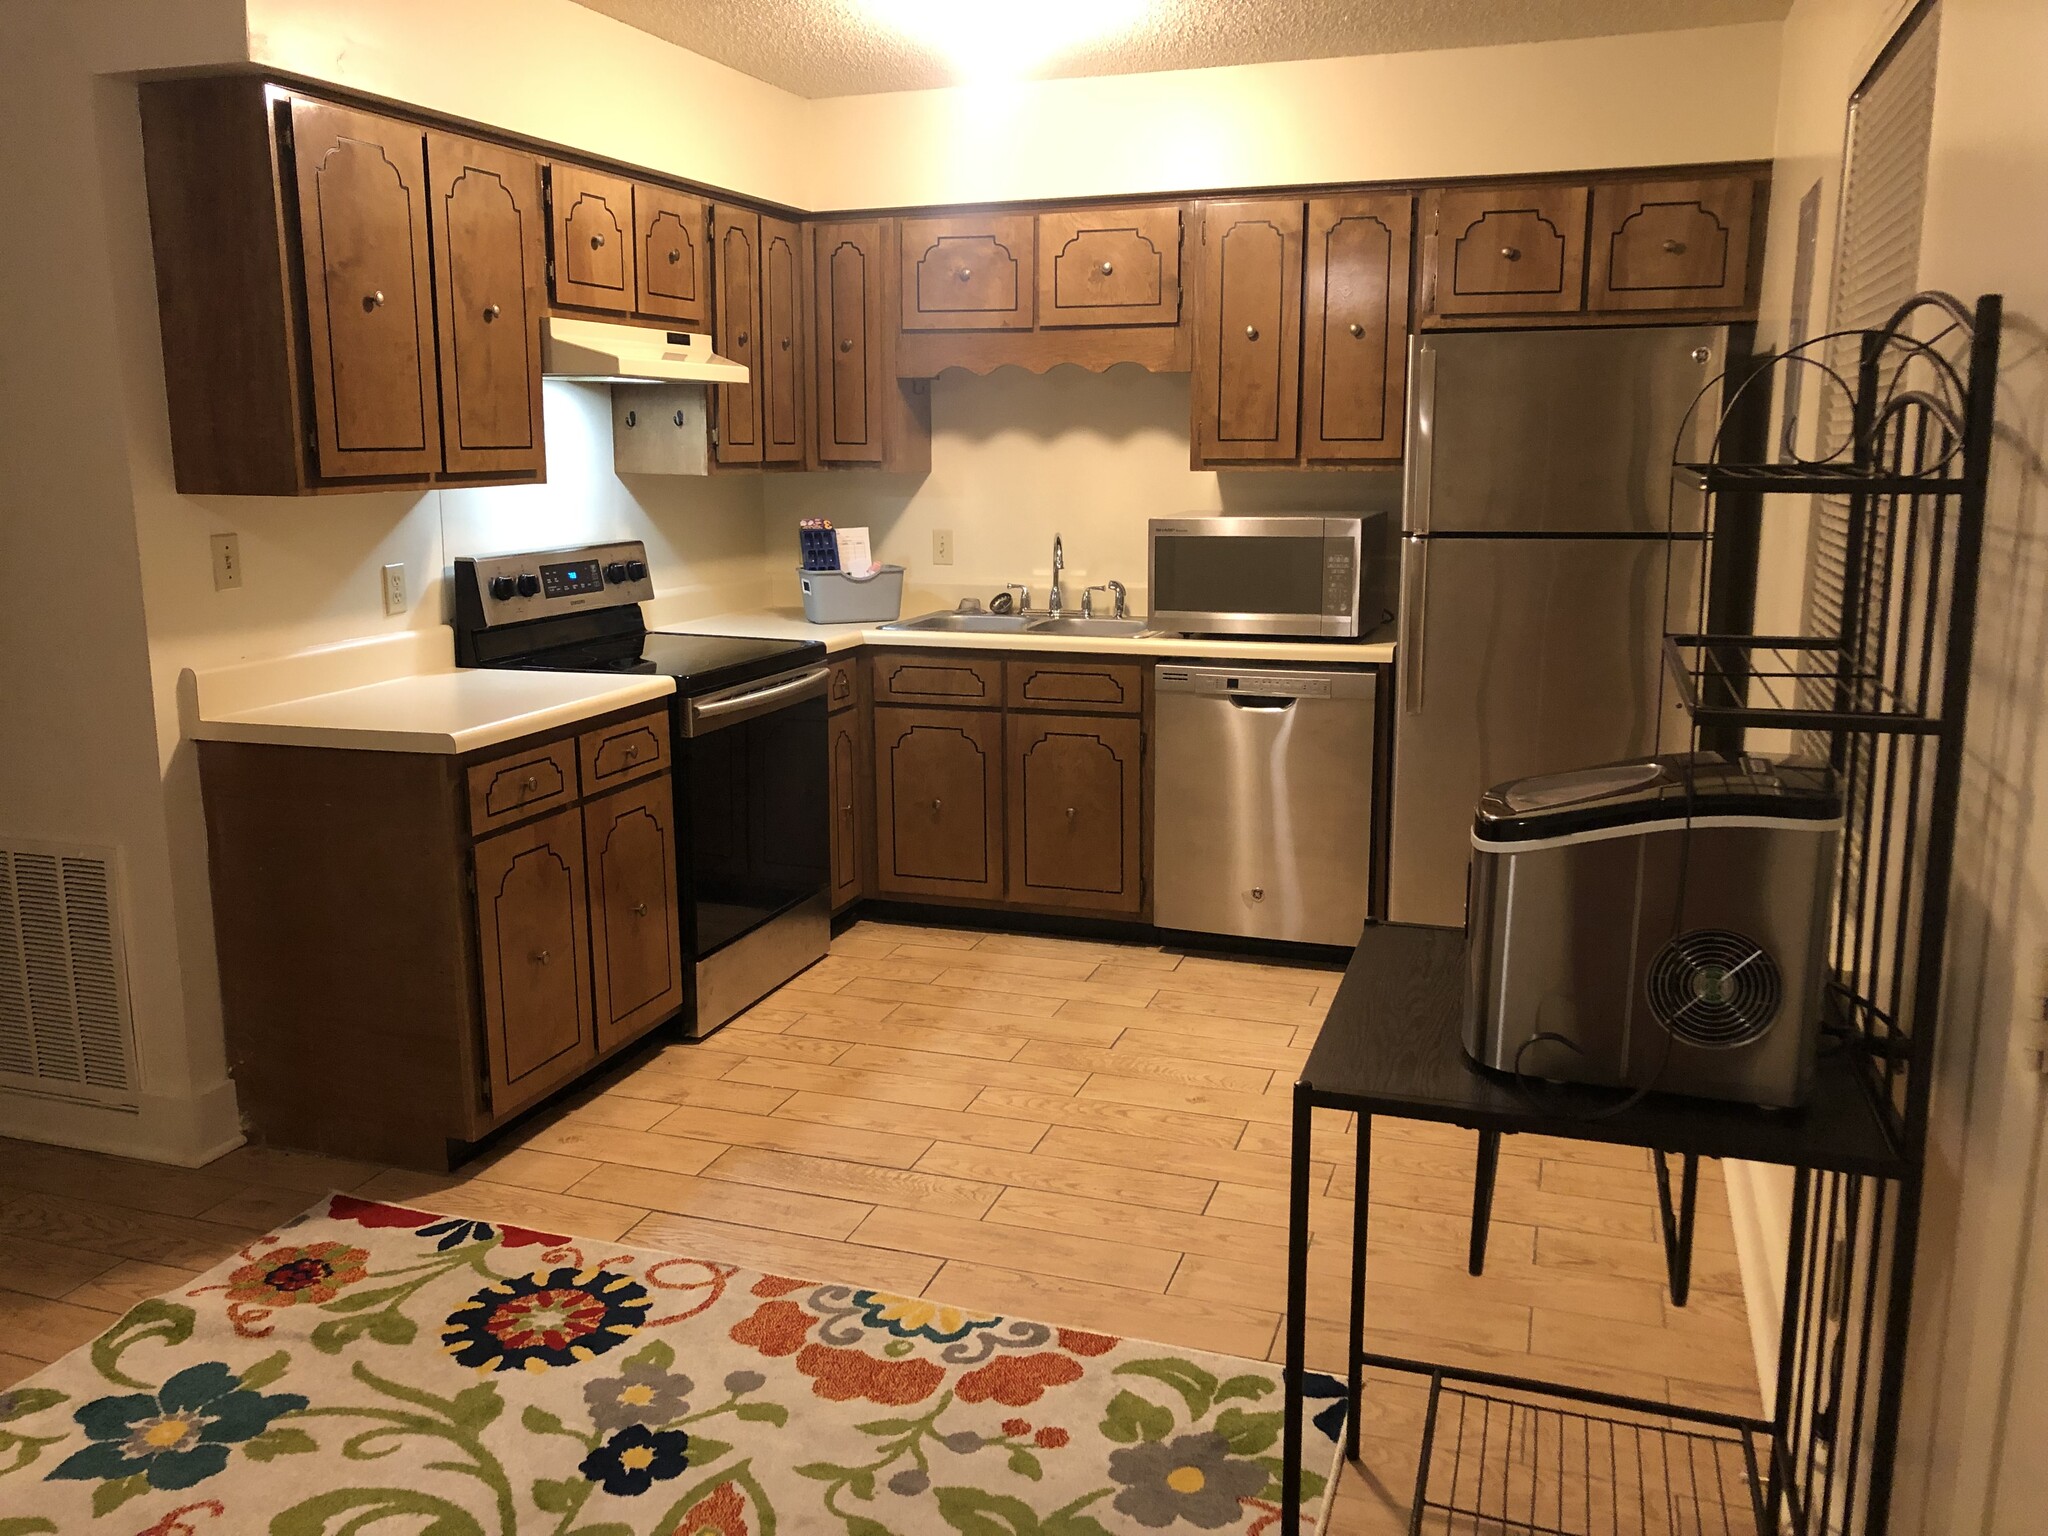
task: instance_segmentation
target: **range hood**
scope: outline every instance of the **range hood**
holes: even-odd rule
[[[742,383],[749,379],[748,368],[716,354],[708,335],[589,320],[549,316],[542,324],[542,373],[547,377],[598,383],[656,383],[679,382]]]

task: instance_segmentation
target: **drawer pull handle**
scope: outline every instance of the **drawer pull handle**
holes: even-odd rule
[[[1669,238],[1664,241],[1662,247],[1665,252],[1674,255],[1681,254],[1685,251],[1686,247],[1684,242],[1674,238]]]
[[[1246,340],[1255,341],[1259,338],[1259,331],[1255,325],[1247,325],[1245,329]]]
[[[671,247],[666,254],[667,262],[672,265],[679,264],[680,260],[680,249]]]
[[[644,901],[635,904],[632,910],[635,917],[642,918],[646,918],[648,911],[647,905]]]
[[[1076,808],[1072,806],[1068,806],[1065,811],[1066,817],[1070,826],[1073,824],[1076,816]]]
[[[601,249],[606,243],[604,235],[600,233],[591,235],[590,244],[592,249]]]
[[[1364,328],[1362,324],[1354,321],[1349,324],[1347,328],[1350,335],[1354,338],[1362,338],[1364,334]]]
[[[543,966],[550,964],[551,960],[550,950],[541,949],[534,952],[532,958],[534,963]]]
[[[521,782],[522,795],[530,795],[536,792],[538,787],[537,775],[527,775]]]
[[[1500,254],[1503,259],[1510,262],[1518,261],[1521,256],[1520,249],[1511,245],[1500,247]]]
[[[932,802],[932,804],[935,815],[940,814],[942,807],[942,800],[935,797]]]
[[[624,756],[627,762],[631,762],[637,759],[640,749],[639,744],[637,742],[627,744],[624,749]]]
[[[1105,260],[1100,265],[1100,271],[1102,275],[1107,276],[1112,275],[1114,270],[1112,261]]]
[[[494,303],[485,306],[482,312],[482,317],[486,323],[493,322],[500,315],[500,307]]]
[[[843,353],[850,353],[853,347],[854,343],[851,338],[843,338],[839,343],[839,350]]]
[[[376,290],[365,296],[363,303],[366,312],[371,311],[383,305],[385,301],[385,296],[382,290]]]

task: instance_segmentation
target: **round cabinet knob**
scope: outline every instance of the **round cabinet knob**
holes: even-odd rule
[[[640,902],[635,904],[632,910],[634,915],[639,918],[645,918],[648,913],[648,908],[646,902]]]
[[[779,349],[787,352],[791,346],[791,337],[784,336],[779,339]]]
[[[521,782],[522,794],[529,795],[535,792],[538,787],[538,780],[536,775],[526,775]]]
[[[489,304],[482,310],[482,318],[486,323],[494,322],[501,312],[498,304]]]
[[[1500,247],[1500,256],[1505,260],[1511,262],[1519,261],[1521,254],[1520,249],[1511,245]]]
[[[962,266],[956,273],[957,280],[961,282],[966,282],[972,279],[972,268]]]
[[[1249,893],[1254,901],[1264,901],[1266,893],[1264,887],[1253,887]]]
[[[1070,806],[1065,809],[1065,814],[1070,827],[1076,818],[1076,807]]]
[[[854,343],[851,338],[842,338],[839,343],[839,349],[842,354],[848,353],[852,350]]]
[[[942,800],[935,797],[932,802],[932,805],[935,815],[941,812],[942,806]]]
[[[735,346],[738,348],[745,348],[749,343],[749,333],[745,331],[739,331],[735,338]]]
[[[644,579],[647,574],[647,565],[642,561],[635,558],[626,562],[628,580],[637,581]]]
[[[543,966],[549,965],[551,958],[550,951],[546,949],[541,949],[534,952],[532,956],[534,963]]]
[[[1100,273],[1105,276],[1112,275],[1114,270],[1112,261],[1105,260],[1100,265]]]
[[[1704,346],[1693,349],[1691,353],[1692,360],[1700,364],[1706,364],[1711,360],[1712,354],[1710,348]]]
[[[516,584],[513,578],[507,575],[499,575],[491,578],[488,585],[489,595],[493,598],[502,601],[512,598],[516,593]]]
[[[1347,328],[1350,335],[1354,338],[1362,338],[1364,334],[1364,327],[1359,322],[1351,322]]]
[[[1681,254],[1685,251],[1686,247],[1684,242],[1674,238],[1670,238],[1662,241],[1662,247],[1665,252],[1674,255]]]
[[[640,749],[638,743],[629,743],[624,749],[624,757],[626,761],[631,762],[637,760]]]
[[[590,244],[592,249],[602,249],[606,243],[605,236],[600,233],[591,235]]]
[[[679,264],[680,260],[680,252],[679,248],[670,248],[666,254],[666,259],[668,263],[672,265]]]
[[[531,597],[538,594],[541,589],[541,583],[537,575],[529,572],[520,574],[516,579],[517,593],[521,596]]]
[[[606,564],[603,574],[607,582],[616,584],[626,580],[626,567],[624,563],[616,561]]]
[[[364,296],[363,305],[366,311],[372,311],[384,304],[385,296],[382,290],[376,290]]]
[[[1256,341],[1259,337],[1259,332],[1256,326],[1248,324],[1245,328],[1245,335],[1247,340]]]

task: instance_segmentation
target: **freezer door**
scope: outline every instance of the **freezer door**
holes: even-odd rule
[[[1403,628],[1399,651],[1389,913],[1393,921],[1458,927],[1463,924],[1474,803],[1484,789],[1503,781],[1685,747],[1689,735],[1675,691],[1661,676],[1661,638],[1666,628],[1685,630],[1697,599],[1700,544],[1682,541],[1674,552],[1668,597],[1665,542],[1651,539],[1408,539],[1403,541]]]
[[[1676,444],[1683,462],[1704,458],[1721,411],[1719,376],[1728,364],[1729,334],[1724,326],[1424,334],[1411,342],[1409,464],[1404,510],[1405,534],[1630,533],[1699,530],[1702,512],[1700,495],[1676,488],[1670,470]]]

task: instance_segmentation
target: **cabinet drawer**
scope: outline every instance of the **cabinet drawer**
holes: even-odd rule
[[[1142,667],[1136,664],[1051,659],[1044,661],[1010,661],[1007,665],[1007,705],[1012,710],[1055,709],[1065,711],[1082,710],[1129,714],[1138,713],[1141,707]]]
[[[1038,215],[1038,319],[1041,326],[1110,326],[1178,323],[1180,311],[1181,209],[1176,205],[1048,212]]]
[[[829,712],[836,713],[855,707],[862,702],[862,672],[858,657],[848,657],[829,663],[830,678],[828,684],[827,695]]]
[[[989,658],[939,659],[931,656],[896,653],[877,656],[872,663],[873,696],[877,703],[914,703],[937,704],[960,708],[999,708],[1003,701],[1001,660]]]
[[[665,709],[582,733],[578,742],[583,793],[593,794],[628,782],[648,772],[670,766],[670,717]]]
[[[1587,190],[1584,186],[1539,186],[1430,192],[1425,224],[1428,231],[1433,313],[1445,316],[1526,313],[1576,312],[1583,308]]]
[[[904,330],[1030,329],[1033,323],[1032,218],[1028,215],[982,215],[965,217],[905,219],[901,227],[901,323]]]
[[[1747,296],[1755,182],[1747,176],[1691,180],[1613,183],[1596,187],[1593,196],[1588,308],[1604,310],[1654,310],[1744,306]]]
[[[575,741],[565,739],[470,767],[467,775],[471,831],[477,835],[524,819],[532,814],[571,802],[577,798]]]

